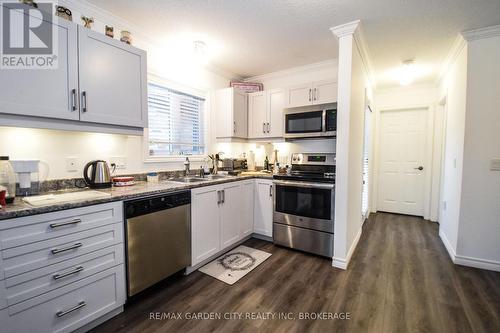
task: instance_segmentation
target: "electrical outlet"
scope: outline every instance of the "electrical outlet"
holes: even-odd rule
[[[66,171],[71,172],[77,172],[78,170],[78,159],[75,157],[67,157],[66,160]]]
[[[121,156],[113,156],[115,157],[110,157],[110,165],[113,164],[115,165],[116,169],[126,169],[127,165],[127,162],[125,157]]]
[[[500,171],[500,158],[493,158],[495,159],[491,159],[490,164],[490,171]]]

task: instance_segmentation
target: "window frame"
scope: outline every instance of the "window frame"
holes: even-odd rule
[[[203,127],[203,136],[205,153],[208,146],[209,135],[208,130],[208,117],[209,113],[207,109],[209,104],[209,95],[208,91],[203,90],[181,84],[167,79],[154,73],[149,72],[148,75],[147,84],[153,83],[174,90],[201,98],[205,99],[205,104],[202,111]],[[184,161],[187,156],[192,161],[203,161],[207,154],[185,155],[155,156],[151,156],[149,153],[149,122],[148,124],[148,128],[144,128],[143,140],[143,162],[146,163],[173,162],[179,162]],[[148,111],[148,122],[149,120],[149,109]]]

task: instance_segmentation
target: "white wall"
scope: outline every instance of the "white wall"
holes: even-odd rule
[[[373,163],[374,182],[371,207],[373,211],[377,211],[378,191],[378,157],[380,153],[379,145],[380,131],[380,113],[389,110],[400,110],[420,108],[424,108],[428,110],[428,118],[427,122],[428,126],[426,142],[427,144],[427,163],[425,166],[425,188],[424,217],[433,221],[438,221],[438,212],[441,170],[441,156],[443,111],[436,108],[438,89],[437,85],[410,85],[410,86],[380,89],[376,91],[374,97],[375,102],[374,165]]]
[[[465,44],[444,78],[441,88],[441,94],[446,96],[446,131],[444,148],[443,173],[441,201],[443,203],[440,212],[440,234],[446,246],[455,252],[457,246],[458,228],[462,183],[462,174],[465,120],[467,84],[467,47]]]
[[[497,37],[473,40],[468,43],[467,71],[467,94],[465,122],[465,134],[461,200],[456,253],[458,258],[475,258],[485,261],[496,263],[496,268],[500,270],[500,171],[490,171],[490,160],[494,158],[500,158],[500,66],[498,62],[500,58],[500,37],[497,33]]]

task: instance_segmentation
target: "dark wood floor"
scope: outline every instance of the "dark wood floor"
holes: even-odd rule
[[[362,237],[347,271],[331,267],[330,260],[278,247],[270,243],[254,239],[247,241],[245,245],[263,250],[273,254],[270,258],[234,285],[230,286],[200,272],[172,278],[149,291],[127,306],[125,312],[95,329],[96,332],[256,332],[374,332],[500,332],[500,273],[453,265],[438,235],[438,225],[415,217],[381,213],[374,215],[365,223]],[[200,312],[225,313],[233,312],[244,313],[294,313],[295,320],[258,319],[254,320],[196,320],[192,319],[150,320],[150,312],[190,314]],[[350,320],[298,320],[299,312],[311,312],[350,313]]]

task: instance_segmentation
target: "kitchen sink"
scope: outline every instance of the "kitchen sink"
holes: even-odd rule
[[[191,183],[207,181],[209,180],[209,178],[193,177],[181,177],[177,178],[171,178],[167,180],[170,181],[182,183]]]
[[[231,178],[235,177],[235,176],[223,174],[211,174],[206,176],[207,179],[213,179],[211,180],[220,179]]]

